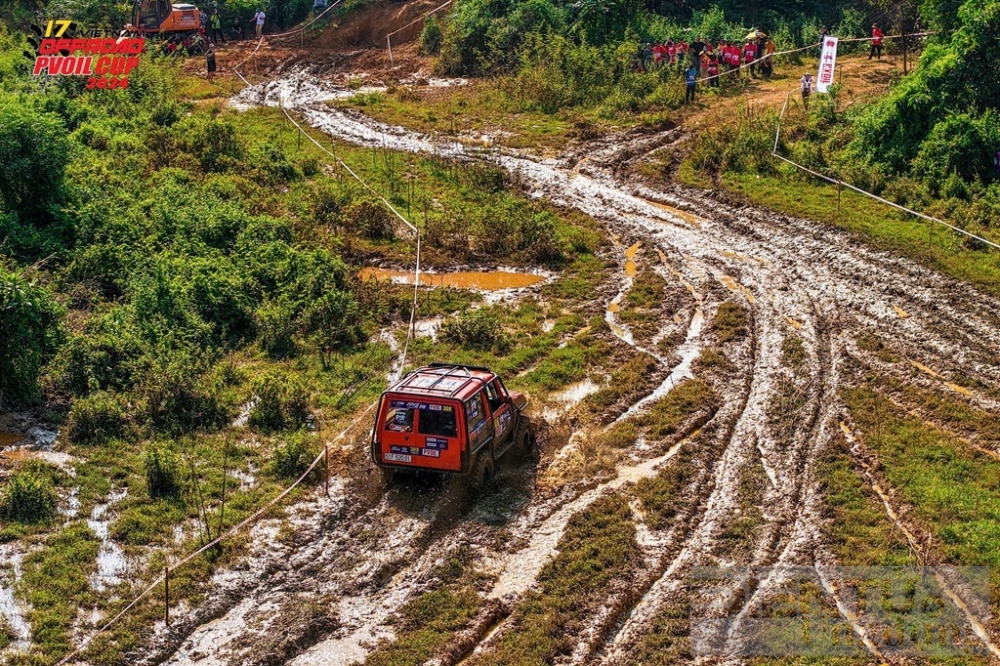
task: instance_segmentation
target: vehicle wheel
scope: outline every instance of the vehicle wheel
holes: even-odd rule
[[[391,468],[386,468],[382,467],[384,468],[379,468],[381,473],[381,477],[383,482],[386,486],[391,486],[395,478],[395,470]]]
[[[478,454],[471,473],[470,484],[471,488],[476,492],[480,492],[486,489],[493,480],[495,471],[494,463],[492,457],[488,451],[484,450]]]
[[[517,440],[518,453],[525,458],[531,458],[537,454],[537,443],[535,429],[529,418],[525,415],[521,415],[518,427]]]

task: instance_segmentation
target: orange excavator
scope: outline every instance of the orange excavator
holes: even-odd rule
[[[192,35],[198,32],[201,26],[199,9],[195,5],[183,3],[172,4],[169,0],[136,0],[134,5],[131,24],[125,27],[127,31],[150,36],[157,35],[167,38],[175,36],[181,38]]]

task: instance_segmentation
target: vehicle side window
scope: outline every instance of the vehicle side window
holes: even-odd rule
[[[502,399],[500,395],[493,384],[486,384],[485,390],[487,398],[491,411],[494,412],[500,408],[502,404]]]
[[[485,416],[480,395],[482,394],[478,393],[465,402],[466,423],[470,433],[476,429],[485,419]]]
[[[457,437],[457,431],[455,413],[451,407],[445,407],[445,409],[434,410],[426,409],[421,409],[419,413],[418,424],[418,430],[420,434],[448,437]]]
[[[395,408],[389,410],[384,426],[385,430],[400,432],[412,432],[413,428],[413,410],[404,408]]]

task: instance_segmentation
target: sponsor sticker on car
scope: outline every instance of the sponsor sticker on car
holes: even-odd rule
[[[424,449],[420,452],[423,456],[434,457],[440,457],[440,451],[433,449]]]
[[[387,461],[396,462],[404,462],[408,463],[412,461],[411,455],[400,454],[392,453],[385,453],[383,458]]]

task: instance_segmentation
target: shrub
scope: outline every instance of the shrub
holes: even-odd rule
[[[294,336],[295,328],[294,313],[284,303],[269,303],[256,310],[256,326],[258,331],[260,348],[271,358],[276,359],[287,358],[295,353],[295,343]]]
[[[98,444],[113,438],[126,438],[129,430],[129,421],[124,404],[119,396],[108,392],[101,391],[74,401],[67,420],[66,433],[69,441],[80,444]]]
[[[164,447],[156,445],[152,445],[146,449],[143,458],[143,464],[147,485],[148,494],[152,498],[158,498],[176,495],[178,489],[177,480],[177,463],[176,458],[170,450]]]
[[[283,379],[273,374],[267,374],[258,382],[255,390],[258,400],[248,416],[248,425],[252,428],[263,431],[277,431],[300,426],[308,414],[308,400],[305,388],[299,381],[288,378]]]
[[[63,120],[55,114],[38,112],[26,104],[9,102],[0,105],[0,204],[4,209],[16,211],[34,221],[43,219],[42,215],[49,205],[59,201],[63,195],[63,175],[71,155],[71,147]]]
[[[504,328],[497,312],[491,308],[483,308],[469,312],[465,312],[454,318],[446,320],[443,324],[441,330],[442,339],[458,344],[464,348],[503,354],[510,348],[511,342],[509,335]]]
[[[282,478],[297,478],[307,469],[312,459],[305,441],[304,433],[297,433],[286,440],[284,444],[276,448],[272,464],[273,473]]]
[[[440,24],[436,18],[432,16],[427,18],[421,36],[421,53],[427,55],[436,55],[440,52],[443,34]]]
[[[10,477],[0,503],[0,511],[8,520],[24,523],[37,523],[45,521],[55,516],[56,502],[56,494],[50,480],[30,470],[21,470]]]
[[[394,238],[393,217],[383,203],[371,197],[365,197],[352,202],[346,209],[343,216],[344,223],[348,230],[373,240]]]
[[[0,263],[0,344],[0,405],[26,403],[34,400],[38,395],[37,381],[40,369],[56,349],[60,336],[58,309],[47,292],[33,282],[28,282],[17,272],[8,272]]]

